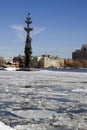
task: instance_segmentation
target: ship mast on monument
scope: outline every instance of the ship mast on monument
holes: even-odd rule
[[[25,49],[24,54],[25,52],[25,63],[24,61],[25,68],[30,68],[31,58],[32,51],[31,42],[32,40],[30,35],[30,31],[31,31],[34,29],[30,27],[31,22],[32,23],[30,15],[30,14],[29,12],[26,18],[25,22],[27,25],[27,27],[24,27],[24,29],[27,33],[26,36]]]

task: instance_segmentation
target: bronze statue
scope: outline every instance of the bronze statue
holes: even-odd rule
[[[25,22],[27,25],[28,26],[23,29],[27,32],[26,36],[26,40],[25,44],[26,42],[25,47],[25,52],[24,50],[25,54],[25,63],[24,61],[25,68],[30,68],[31,57],[32,51],[31,42],[32,40],[30,36],[30,31],[32,31],[34,29],[30,27],[31,22],[32,23],[30,15],[30,14],[29,12],[26,18]]]

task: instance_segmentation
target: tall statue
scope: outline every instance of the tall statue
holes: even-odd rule
[[[27,25],[27,27],[24,27],[24,29],[27,33],[26,36],[25,49],[24,54],[25,52],[25,63],[24,61],[25,68],[30,68],[31,57],[32,51],[31,42],[32,40],[30,36],[30,31],[31,31],[34,29],[30,27],[31,22],[32,23],[30,15],[30,14],[29,12],[26,18],[25,22]]]

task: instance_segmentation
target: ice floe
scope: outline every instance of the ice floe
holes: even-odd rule
[[[87,93],[87,89],[75,89],[70,91],[75,92],[79,93],[79,92],[83,93]]]
[[[74,72],[74,70],[70,72],[69,69],[67,73],[67,71],[61,71],[55,70],[57,71],[51,70],[42,70],[38,71],[25,72],[17,71],[0,71],[0,119],[1,121],[0,126],[1,126],[0,130],[14,130],[11,128],[15,128],[17,130],[80,130],[86,130],[87,128],[87,73],[82,72],[82,69],[80,73],[79,70]],[[8,125],[9,126],[7,126],[2,123],[3,122]]]

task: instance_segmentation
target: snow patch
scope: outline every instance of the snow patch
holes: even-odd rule
[[[0,121],[0,130],[16,130],[6,125]]]
[[[70,91],[74,92],[78,92],[87,93],[87,89],[75,89]]]
[[[57,114],[57,113],[53,111],[41,110],[30,110],[24,111],[20,110],[18,111],[12,112],[18,116],[25,118],[29,118],[34,119],[32,118],[36,119],[40,118],[38,119],[42,118],[40,119],[45,119],[49,117],[51,117],[56,114]]]

